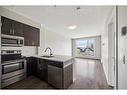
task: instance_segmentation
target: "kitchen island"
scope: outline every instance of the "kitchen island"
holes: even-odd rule
[[[30,73],[35,76],[47,82],[56,88],[63,89],[65,89],[69,87],[73,82],[73,66],[74,58],[69,56],[57,55],[55,55],[51,57],[46,57],[42,55],[41,56],[37,55],[34,55],[28,58],[31,59],[27,62],[27,66],[28,72],[28,74],[30,69]]]

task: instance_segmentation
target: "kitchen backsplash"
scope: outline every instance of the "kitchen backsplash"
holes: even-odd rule
[[[26,56],[38,54],[38,47],[33,46],[29,46],[19,47],[4,47],[6,46],[2,47],[2,50],[22,50],[22,55]]]

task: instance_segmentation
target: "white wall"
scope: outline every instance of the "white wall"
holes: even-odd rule
[[[44,52],[45,48],[50,47],[52,50],[53,54],[58,55],[66,55],[71,56],[72,52],[70,51],[72,51],[71,46],[71,38],[65,36],[57,33],[55,32],[50,31],[42,26],[40,36],[41,34],[40,39],[39,55],[40,54],[44,54]]]
[[[15,12],[9,10],[0,6],[0,15],[14,20],[27,24],[35,27],[40,28],[41,26],[41,24],[37,23],[37,22],[30,19],[24,16],[22,16],[22,15]],[[14,48],[9,47],[10,48],[6,47],[2,47],[2,49],[9,49],[13,50],[18,49],[22,50],[23,55],[28,55],[37,54],[37,47],[31,46],[24,46],[23,48],[19,47],[15,47],[17,48],[13,47]]]
[[[121,36],[121,29],[123,26],[127,26],[127,6],[118,6],[118,58],[119,56],[118,61],[118,88],[121,89],[127,89],[127,35]],[[123,56],[125,55],[125,65],[123,61]]]
[[[102,32],[101,36],[102,34],[101,38],[101,42],[102,46],[101,44],[102,48],[102,53],[101,51],[102,55],[101,53],[102,57],[101,62],[102,62],[104,70],[108,84],[109,84],[108,77],[108,24],[112,21],[114,21],[115,24],[115,6],[114,9],[110,12],[108,17],[105,23],[105,28],[103,32],[102,30]],[[115,27],[114,26],[114,28],[115,28]]]

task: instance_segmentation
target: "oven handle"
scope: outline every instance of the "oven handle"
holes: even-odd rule
[[[15,63],[13,64],[4,65],[5,69],[7,67],[18,66],[20,65],[16,63]]]
[[[18,63],[24,62],[25,64],[26,60],[24,59],[20,59],[22,60],[17,60],[4,62],[0,65],[6,65]]]

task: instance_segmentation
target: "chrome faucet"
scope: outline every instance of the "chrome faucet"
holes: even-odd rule
[[[49,48],[50,52],[50,56],[54,55],[52,53],[52,51],[50,47],[47,47],[44,52],[46,52]]]

